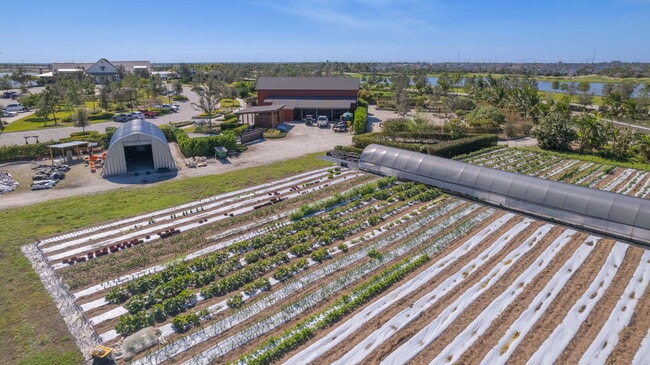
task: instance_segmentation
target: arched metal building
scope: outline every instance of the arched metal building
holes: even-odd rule
[[[117,130],[112,137],[109,146],[103,171],[103,176],[111,176],[129,173],[145,173],[178,170],[164,133],[155,125],[144,120],[133,120],[126,123]]]
[[[397,176],[399,178],[423,183],[510,209],[543,218],[553,220],[606,235],[639,243],[646,245],[650,244],[650,200],[630,196],[517,174],[401,149],[372,144],[366,147],[360,156],[359,168],[376,174]]]

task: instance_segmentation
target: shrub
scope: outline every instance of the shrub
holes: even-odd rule
[[[353,126],[352,124],[353,131],[357,134],[362,134],[366,132],[367,118],[367,107],[358,106],[354,113]]]

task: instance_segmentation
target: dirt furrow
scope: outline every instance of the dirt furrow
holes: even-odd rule
[[[319,362],[323,364],[331,363],[338,359],[361,341],[391,318],[429,291],[428,289],[434,287],[446,279],[450,275],[445,275],[445,277],[440,277],[433,280],[425,287],[420,288],[399,302],[391,306],[389,310],[381,314],[364,323],[353,335],[348,337],[344,342],[334,347],[320,358]],[[398,283],[393,286],[398,287],[431,266],[440,265],[439,259],[443,258],[448,253],[455,250],[465,242],[465,239],[458,239],[434,257],[432,257],[431,263],[415,271]],[[501,217],[506,212],[498,211],[485,221],[466,234],[466,238],[471,237],[485,228]],[[451,264],[444,272],[450,274],[457,271],[479,253],[469,253],[456,262]],[[310,343],[328,335],[330,331],[326,331],[319,334],[303,347],[309,346]],[[301,350],[302,348],[287,354],[284,358],[289,358]],[[372,304],[370,302],[365,306],[359,308],[357,312],[363,311],[366,306]],[[381,300],[380,296],[377,300]],[[331,330],[337,327],[332,327]]]
[[[522,311],[530,305],[530,303],[535,296],[536,292],[527,288],[506,308],[502,312],[499,317],[493,320],[490,327],[486,330],[484,335],[478,338],[476,342],[457,360],[460,363],[472,363],[479,362],[487,354],[488,350],[497,345],[500,338],[515,320],[520,316]],[[512,270],[513,280],[524,270],[535,263],[541,253],[545,251],[560,235],[566,228],[555,225],[552,230],[538,243],[534,249],[527,253],[525,257],[521,259],[517,266]],[[536,285],[534,281],[530,286]],[[541,275],[549,275],[546,272]],[[558,262],[559,266],[563,263]]]
[[[471,323],[477,318],[494,299],[505,291],[519,275],[524,270],[530,265],[532,265],[543,248],[536,247],[519,260],[489,289],[483,293],[464,310],[462,314],[425,349],[411,360],[415,363],[428,363],[435,357],[463,331]],[[513,250],[529,237],[538,228],[543,224],[539,221],[536,221],[519,234],[517,239],[513,240],[513,245],[503,250],[501,257],[494,257],[494,263],[497,264],[503,260],[503,256],[507,255],[513,248]],[[484,275],[477,279],[483,280],[487,277]]]
[[[512,354],[509,360],[514,363],[525,363],[531,356],[542,344],[559,324],[563,321],[570,308],[574,305],[576,300],[582,296],[596,276],[600,268],[606,260],[613,246],[613,241],[609,240],[601,240],[596,243],[593,250],[568,281],[562,285],[563,287],[551,303],[547,309],[530,329],[529,333],[521,340],[521,345],[516,348]],[[579,239],[579,244],[584,244],[583,239]]]
[[[619,341],[605,363],[609,364],[626,363],[631,363],[650,327],[650,287],[649,285],[638,303],[629,325],[624,328],[619,334]],[[650,263],[640,263],[640,265],[649,265]]]
[[[437,318],[444,309],[450,306],[468,289],[481,280],[518,244],[517,239],[513,239],[504,246],[492,257],[481,266],[465,277],[462,282],[448,292],[431,307],[423,313],[407,327],[398,331],[388,340],[368,355],[365,360],[369,363],[377,363],[400,346],[404,342],[420,331],[425,326]],[[479,257],[483,254],[482,250],[490,246],[500,237],[523,220],[522,216],[516,216],[483,241],[480,247],[470,252],[457,262],[446,270],[444,274],[434,280],[425,288],[420,289],[421,296],[433,289],[449,277],[455,274],[474,258]],[[440,350],[436,341],[430,346],[436,348],[436,352]],[[384,317],[381,322],[386,322],[389,317]],[[412,359],[415,364],[418,359]]]
[[[570,341],[568,345],[557,360],[557,364],[577,363],[587,349],[592,343],[600,331],[628,284],[639,264],[644,250],[640,247],[630,246],[626,253],[625,258],[615,277],[603,296],[580,327],[575,337]],[[629,355],[634,357],[634,351]],[[638,348],[638,342],[636,347],[630,347],[635,349]],[[648,302],[644,307],[648,309]],[[639,313],[639,307],[635,310]],[[646,318],[645,323],[650,319]]]

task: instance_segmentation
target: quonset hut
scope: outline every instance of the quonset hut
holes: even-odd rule
[[[359,160],[359,168],[377,174],[395,176],[399,178],[431,185],[447,191],[534,216],[566,224],[601,234],[642,244],[646,246],[650,245],[650,200],[523,175],[508,172],[425,154],[375,144],[371,144],[364,149]]]
[[[132,120],[117,129],[110,142],[103,171],[103,176],[112,176],[130,173],[168,172],[177,169],[176,165],[164,133],[155,125],[144,120]]]

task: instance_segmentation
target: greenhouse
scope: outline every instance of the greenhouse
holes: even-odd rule
[[[399,178],[428,184],[458,194],[531,215],[567,224],[613,237],[624,239],[647,245],[650,241],[650,200],[620,194],[522,175],[415,152],[373,144],[366,147],[360,156],[359,165],[360,169],[383,175],[393,175]]]
[[[132,120],[117,129],[110,142],[103,171],[103,176],[111,176],[131,173],[135,174],[143,173],[175,171],[177,168],[167,141],[161,129],[149,122],[142,120]]]

